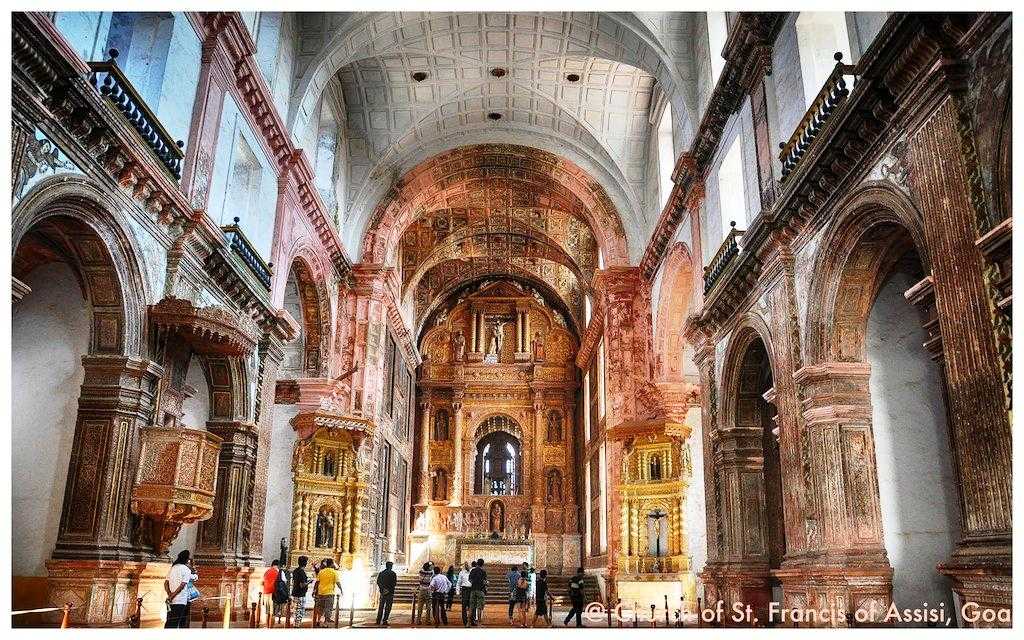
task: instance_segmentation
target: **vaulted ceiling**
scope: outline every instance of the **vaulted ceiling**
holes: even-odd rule
[[[315,113],[324,88],[337,81],[344,103],[349,162],[344,237],[356,256],[382,206],[410,170],[430,158],[456,148],[483,143],[513,143],[558,156],[581,168],[601,189],[625,236],[628,256],[637,259],[660,212],[646,185],[652,177],[649,142],[652,132],[652,103],[664,98],[672,105],[678,145],[690,134],[695,91],[692,55],[693,19],[687,13],[404,13],[300,14],[299,84],[292,100],[290,123],[298,127]]]

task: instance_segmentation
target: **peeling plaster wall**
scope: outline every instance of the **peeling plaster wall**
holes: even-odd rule
[[[925,336],[915,311],[902,296],[918,279],[898,270],[882,288],[869,316],[866,335],[866,349],[871,371],[869,383],[873,409],[872,414],[884,541],[893,569],[893,600],[898,607],[921,607],[925,601],[932,607],[945,601],[947,613],[953,610],[952,593],[945,578],[936,573],[935,566],[947,560],[959,535],[957,490],[949,453],[949,438],[939,368],[929,358],[922,345]]]
[[[18,381],[12,400],[11,442],[12,455],[12,574],[18,576],[47,576],[45,564],[55,545],[74,436],[79,392],[85,375],[80,359],[88,351],[90,312],[72,269],[64,263],[51,263],[35,269],[25,281],[33,290],[12,308],[11,379]]]
[[[688,412],[687,423],[693,428],[688,441],[692,466],[690,483],[685,494],[685,509],[684,520],[688,542],[688,552],[690,556],[690,569],[695,575],[700,573],[707,560],[707,528],[704,473],[703,434],[700,407],[695,407]],[[703,596],[703,584],[698,580],[698,597]]]
[[[290,546],[291,517],[294,487],[292,476],[292,458],[296,435],[289,422],[298,413],[297,405],[276,405],[273,410],[273,426],[267,485],[266,509],[264,519],[263,552],[264,561],[268,563],[280,555],[280,539],[285,538]]]

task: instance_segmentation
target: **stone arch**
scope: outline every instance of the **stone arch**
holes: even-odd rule
[[[718,397],[724,399],[720,407],[722,424],[733,424],[736,417],[736,403],[728,400],[735,397],[735,391],[739,385],[740,368],[744,357],[751,344],[760,339],[768,356],[768,362],[772,372],[778,371],[778,359],[775,354],[771,333],[764,319],[753,311],[742,316],[733,331],[726,348],[720,380],[720,386]]]
[[[210,422],[247,422],[253,420],[252,404],[250,394],[248,370],[245,359],[239,356],[198,355],[204,372],[210,392],[209,415]]]
[[[822,238],[814,264],[805,331],[806,337],[806,362],[810,364],[821,362],[864,362],[863,330],[873,301],[883,280],[897,260],[912,250],[916,252],[925,273],[930,271],[921,215],[905,195],[886,183],[872,183],[860,189],[839,206],[835,222]]]
[[[84,296],[92,307],[90,345],[90,354],[144,355],[148,352],[144,328],[144,312],[149,296],[132,237],[106,197],[82,177],[59,176],[46,179],[36,186],[15,208],[12,214],[12,274],[16,278],[41,264],[54,261],[67,262],[75,272]]]
[[[464,193],[469,189],[524,189],[525,193],[546,193],[559,204],[558,208],[573,213],[590,224],[608,265],[628,265],[629,256],[622,221],[614,205],[602,186],[581,168],[563,157],[537,149],[518,145],[476,145],[455,148],[425,160],[403,176],[397,184],[377,205],[362,243],[361,259],[389,265],[395,261],[399,238],[421,209],[433,199]]]
[[[303,251],[292,259],[286,283],[283,304],[295,317],[295,310],[299,315],[295,318],[301,329],[296,345],[291,348],[293,361],[287,368],[282,362],[282,377],[318,378],[327,376],[330,362],[330,348],[331,326],[330,299],[322,269],[312,267],[318,262]]]
[[[673,382],[682,382],[685,345],[684,326],[693,302],[694,284],[694,270],[692,258],[686,244],[680,241],[673,245],[667,254],[662,272],[662,280],[659,293],[655,338],[655,351],[658,367],[658,376],[662,381]]]

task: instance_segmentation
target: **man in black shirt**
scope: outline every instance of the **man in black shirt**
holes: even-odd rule
[[[487,572],[483,569],[484,561],[482,558],[476,561],[469,575],[471,593],[470,598],[471,617],[467,626],[478,626],[481,620],[483,611],[485,604],[485,597],[487,585]]]
[[[300,556],[298,559],[298,567],[292,571],[292,585],[291,592],[293,611],[293,626],[301,628],[304,615],[306,594],[309,586],[309,577],[306,571],[308,560],[308,556]]]
[[[385,569],[379,572],[377,576],[376,582],[379,592],[379,603],[377,615],[377,626],[387,626],[392,607],[397,579],[396,573],[392,570],[393,562],[389,561],[385,563]]]
[[[564,621],[564,625],[568,626],[571,619],[576,616],[576,627],[582,627],[582,614],[584,607],[584,579],[585,575],[583,567],[579,567],[576,573],[569,581],[569,596],[572,607]]]

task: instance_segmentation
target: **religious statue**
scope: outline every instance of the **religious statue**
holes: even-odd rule
[[[463,362],[465,358],[465,347],[466,343],[464,334],[460,329],[454,333],[452,340],[454,363]]]
[[[333,453],[329,452],[325,454],[323,464],[323,475],[328,476],[334,476],[336,472],[335,458]]]
[[[318,514],[316,523],[315,536],[315,546],[319,548],[324,548],[329,547],[333,544],[334,536],[334,518],[332,513],[323,511]]]
[[[562,415],[557,411],[551,411],[548,415],[547,423],[546,440],[549,442],[560,442],[562,439]]]
[[[561,501],[562,494],[561,479],[560,474],[557,469],[553,469],[547,473],[546,494],[546,501],[550,503],[557,503]]]
[[[438,469],[435,473],[432,480],[433,484],[431,494],[433,501],[443,501],[447,499],[447,472],[443,469]]]
[[[288,554],[288,548],[286,538],[282,537],[280,540],[280,554],[279,559],[282,567],[286,567],[288,563],[287,564]]]
[[[496,534],[504,531],[505,525],[505,517],[503,503],[499,501],[496,501],[491,504],[489,515],[489,528],[492,533]]]
[[[434,432],[433,439],[436,441],[445,441],[449,439],[449,419],[447,411],[442,409],[435,414],[434,423]]]
[[[533,355],[534,361],[543,361],[545,358],[544,342],[541,333],[538,331],[531,342],[531,348]]]
[[[504,333],[504,323],[499,321],[494,323],[491,330],[491,339],[489,345],[488,355],[494,355],[499,357],[503,349]]]

